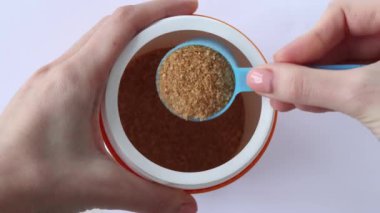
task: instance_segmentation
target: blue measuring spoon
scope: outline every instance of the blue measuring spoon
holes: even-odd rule
[[[235,59],[230,51],[225,46],[218,42],[213,40],[207,39],[195,39],[180,44],[172,49],[164,56],[159,65],[156,74],[156,82],[157,90],[159,90],[159,76],[161,64],[164,62],[167,57],[177,50],[189,46],[202,46],[210,48],[215,51],[219,53],[227,60],[231,67],[234,75],[235,83],[235,88],[233,94],[228,102],[222,109],[205,119],[193,118],[189,118],[190,121],[198,122],[211,120],[221,115],[229,109],[238,94],[244,92],[255,92],[246,84],[246,77],[249,71],[253,69],[252,67],[239,67]],[[329,70],[344,70],[357,68],[363,65],[349,64],[343,64],[341,65],[331,65],[309,66],[315,68]],[[161,101],[166,107],[171,112],[176,115],[176,113],[172,111],[160,97]]]

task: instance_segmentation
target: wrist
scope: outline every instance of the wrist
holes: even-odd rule
[[[43,150],[36,148],[36,144],[45,142],[36,140],[30,134],[20,134],[16,136],[10,131],[3,128],[0,122],[0,135],[5,136],[6,140],[0,139],[0,212],[60,212],[70,212],[79,211],[83,203],[76,195],[77,189],[81,187],[78,185],[74,174],[66,169],[74,166],[65,165],[65,162],[58,162]],[[56,168],[58,164],[61,168]],[[27,135],[30,137],[23,137]]]
[[[71,180],[68,182],[76,182],[75,178],[71,178],[63,174],[57,174],[56,170],[50,169],[50,166],[36,160],[25,160],[28,158],[24,158],[21,160],[10,160],[10,158],[5,160],[0,156],[0,212],[29,212],[33,213],[50,212],[76,212],[85,209],[81,209],[82,202],[76,196],[74,187],[79,187],[78,185],[68,184],[66,180]]]
[[[0,209],[11,212],[23,212],[32,210],[39,208],[37,205],[42,205],[38,201],[41,197],[41,183],[37,180],[40,178],[35,174],[37,173],[30,170],[33,168],[26,168],[25,166],[21,166],[17,161],[20,160],[12,161],[8,158],[6,159],[2,158],[0,164],[0,172],[1,176],[0,181]]]

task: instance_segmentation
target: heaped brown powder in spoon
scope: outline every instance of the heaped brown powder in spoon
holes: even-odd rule
[[[159,73],[158,90],[160,97],[167,107],[175,114],[187,120],[191,119],[204,120],[224,108],[231,98],[234,91],[235,84],[234,79],[234,75],[231,67],[227,60],[219,53],[210,48],[203,46],[195,46],[187,46],[174,51],[164,59],[159,69]]]
[[[217,118],[206,122],[189,122],[176,116],[166,109],[158,96],[156,88],[156,74],[157,68],[162,58],[169,49],[162,50],[155,50],[133,58],[129,63],[122,77],[119,90],[118,103],[121,122],[126,135],[134,146],[140,153],[153,162],[168,169],[185,172],[191,172],[202,171],[214,168],[226,162],[235,156],[245,145],[246,141],[242,142],[242,137],[244,128],[245,116],[242,96],[238,95],[235,101],[227,111]]]

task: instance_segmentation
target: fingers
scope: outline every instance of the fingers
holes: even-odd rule
[[[86,197],[92,208],[122,209],[137,212],[143,212],[152,213],[156,212],[179,213],[195,213],[197,210],[196,202],[192,196],[180,190],[169,188],[147,181],[123,169],[112,161],[106,160],[98,160],[87,170],[89,171],[88,186],[86,192]],[[84,188],[82,185],[80,188]]]
[[[342,0],[340,1],[336,1],[336,4],[340,4],[342,9],[345,13],[347,25],[349,29],[348,33],[353,36],[357,36],[357,37],[373,35],[380,33],[380,16],[378,15],[380,11],[380,1],[376,0],[357,1],[353,0],[348,1],[346,0]]]
[[[335,4],[331,4],[321,19],[317,24],[311,31],[297,39],[277,52],[274,56],[274,60],[277,62],[290,62],[294,63],[301,64],[311,63],[321,59],[323,56],[329,52],[336,46],[345,38],[346,28],[346,20],[345,15],[342,9],[339,5]]]
[[[87,42],[92,36],[104,23],[107,20],[108,16],[102,19],[93,27],[86,33],[68,50],[60,57],[53,62],[53,64],[57,64],[69,58],[79,51]]]
[[[270,102],[271,106],[276,110],[282,112],[287,112],[292,110],[296,108],[295,107],[293,104],[283,102],[273,99],[271,99]]]
[[[77,54],[74,60],[81,63],[86,69],[107,74],[109,70],[122,50],[137,32],[154,22],[165,17],[193,13],[197,7],[197,0],[154,0],[142,4],[131,6],[127,6],[117,9],[105,22],[90,39]]]
[[[301,110],[304,111],[316,113],[322,113],[330,111],[332,111],[324,108],[310,106],[302,105],[296,105],[279,101],[277,100],[271,99],[270,102],[271,106],[276,110],[282,112],[287,112],[292,110],[296,108]]]
[[[301,110],[303,111],[315,113],[324,113],[330,111],[332,111],[324,108],[311,106],[303,105],[295,105],[296,108]]]
[[[293,107],[290,105],[284,105],[278,101],[293,104],[299,108],[307,111],[322,112],[328,109],[346,112],[348,111],[348,106],[354,105],[355,94],[363,85],[367,67],[356,70],[346,71],[331,71],[314,69],[302,66],[287,64],[273,64],[257,68],[251,71],[247,77],[247,83],[252,89],[261,94],[277,101],[271,103],[285,112]]]
[[[380,34],[377,35],[358,37],[347,38],[344,42],[340,44],[316,63],[319,64],[324,64],[347,63],[364,63],[373,62],[377,61],[380,57]]]
[[[380,55],[379,49],[380,47],[380,28],[378,27],[380,22],[379,10],[380,2],[376,1],[367,1],[363,3],[355,1],[333,1],[321,19],[312,30],[294,41],[277,52],[274,57],[275,62],[289,62],[299,64],[316,63],[338,63],[350,61],[376,61]]]

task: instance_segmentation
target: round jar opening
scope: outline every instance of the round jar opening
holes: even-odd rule
[[[189,122],[177,117],[167,110],[160,100],[156,88],[155,79],[156,71],[160,61],[169,50],[176,45],[192,38],[205,37],[217,40],[227,46],[234,55],[239,66],[251,66],[246,57],[231,43],[215,35],[200,31],[178,31],[162,35],[154,39],[142,47],[129,62],[126,67],[120,82],[118,97],[118,106],[121,123],[126,135],[134,147],[145,157],[156,164],[167,169],[182,172],[199,172],[215,168],[224,164],[237,155],[247,144],[254,132],[260,118],[261,106],[261,97],[253,93],[245,93],[238,96],[228,111],[216,119],[204,122]]]

